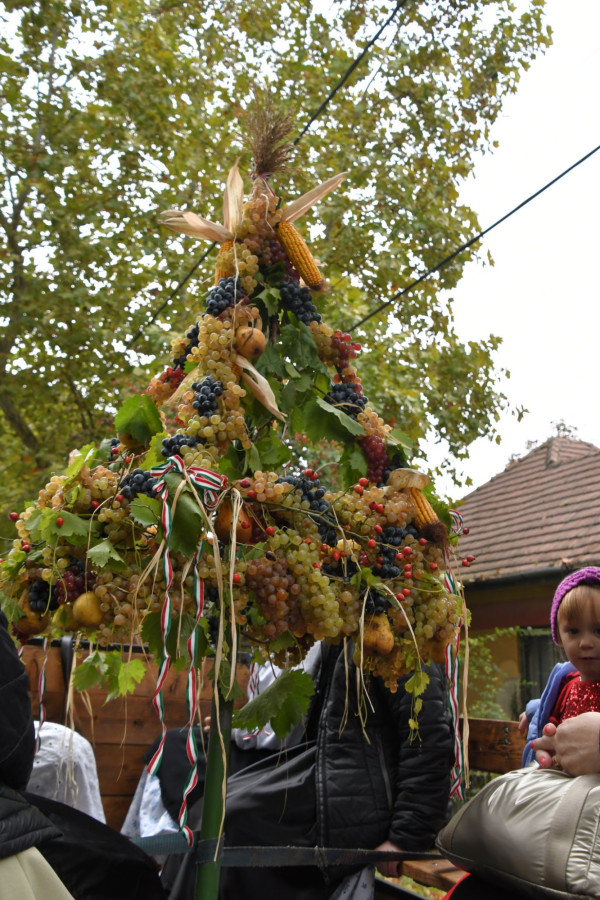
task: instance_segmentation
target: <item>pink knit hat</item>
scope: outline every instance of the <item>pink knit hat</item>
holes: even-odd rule
[[[570,574],[560,582],[555,592],[552,604],[550,621],[553,641],[558,644],[558,639],[557,616],[559,607],[563,599],[568,592],[579,585],[588,585],[600,587],[600,568],[589,566]]]

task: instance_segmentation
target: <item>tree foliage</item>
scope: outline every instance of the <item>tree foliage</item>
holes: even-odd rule
[[[215,251],[190,239],[168,236],[156,225],[159,211],[177,206],[220,222],[223,182],[238,155],[242,171],[249,171],[249,155],[238,134],[254,83],[267,81],[283,103],[295,112],[299,139],[289,179],[290,199],[338,171],[348,171],[346,182],[302,225],[331,285],[323,311],[328,320],[345,330],[433,266],[478,230],[476,214],[458,202],[458,185],[471,171],[476,153],[489,147],[489,130],[506,95],[516,89],[520,74],[550,39],[542,24],[543,0],[528,0],[517,13],[511,0],[408,0],[304,134],[303,129],[395,6],[387,3],[334,0],[329,9],[295,0],[210,0],[95,0],[6,0],[0,6],[0,137],[4,187],[0,196],[0,298],[3,329],[0,338],[0,426],[4,449],[3,504],[15,503],[35,490],[52,466],[62,465],[70,449],[111,434],[117,399],[144,385],[169,351],[170,330],[177,334],[190,322],[194,299],[212,283]],[[451,314],[439,292],[456,287],[472,248],[353,333],[365,346],[361,370],[366,389],[379,409],[417,443],[431,426],[461,456],[476,437],[492,433],[502,404],[492,359],[497,337],[465,345],[454,331]],[[208,254],[178,293],[175,288],[203,255]]]

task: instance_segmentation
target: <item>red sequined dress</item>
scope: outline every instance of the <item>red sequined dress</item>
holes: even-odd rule
[[[578,672],[571,672],[563,680],[559,695],[552,711],[549,721],[557,725],[566,719],[574,717],[585,712],[600,712],[600,681],[596,682],[582,681]]]

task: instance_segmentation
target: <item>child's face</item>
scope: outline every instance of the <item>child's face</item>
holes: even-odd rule
[[[578,605],[578,610],[568,617],[562,616],[560,608],[557,620],[560,642],[564,649],[568,659],[579,671],[583,681],[600,681],[600,610],[596,602],[586,599]]]

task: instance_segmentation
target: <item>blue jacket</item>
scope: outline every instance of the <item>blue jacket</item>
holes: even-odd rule
[[[551,714],[559,695],[562,682],[566,675],[576,671],[576,667],[569,662],[563,662],[555,665],[549,677],[541,698],[532,700],[526,705],[526,714],[529,724],[527,736],[527,742],[523,752],[522,765],[525,766],[535,760],[535,753],[531,746],[531,741],[543,734],[543,729],[549,720]]]

